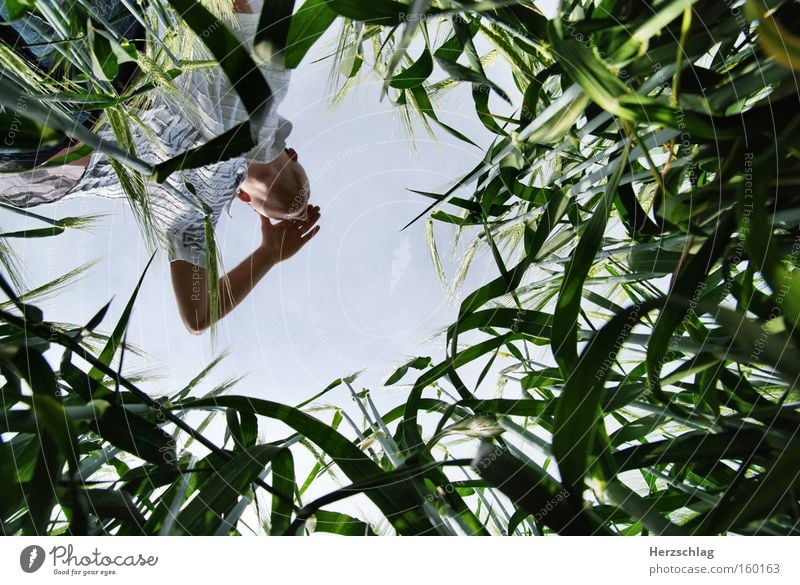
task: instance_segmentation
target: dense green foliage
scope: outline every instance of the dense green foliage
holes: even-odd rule
[[[307,0],[301,4],[268,1],[257,51],[283,53],[287,64],[295,67],[331,25],[342,23],[337,63],[353,79],[369,71],[382,77],[389,97],[436,127],[469,141],[434,108],[437,93],[460,83],[470,87],[478,118],[497,137],[481,163],[445,193],[434,194],[424,219],[451,224],[493,253],[498,277],[466,296],[447,335],[446,355],[415,358],[386,382],[412,381],[405,403],[380,414],[367,393],[353,391],[351,379],[340,379],[327,389],[346,384],[363,411],[364,428],[339,429],[350,418],[338,411],[330,424],[308,413],[308,408],[228,395],[222,387],[198,398],[197,380],[167,395],[151,399],[119,371],[129,310],[99,348],[92,348],[105,310],[83,328],[48,323],[3,280],[11,304],[0,313],[0,369],[4,377],[0,453],[0,517],[4,533],[226,534],[243,530],[238,521],[260,490],[271,495],[270,512],[258,511],[263,528],[271,534],[299,534],[315,529],[353,535],[388,531],[335,511],[338,501],[363,493],[398,534],[797,534],[800,517],[800,456],[798,403],[800,290],[800,202],[794,190],[800,181],[800,111],[795,77],[800,61],[797,5],[782,1],[609,0],[561,2],[558,18],[548,20],[529,2]],[[163,78],[134,50],[143,68],[123,97],[95,72],[71,80],[73,95],[112,111]],[[77,136],[93,147],[102,146],[128,170],[163,179],[162,173],[207,160],[205,151],[156,170],[91,140],[86,131]],[[184,421],[193,411],[225,412],[226,444],[218,446]],[[13,109],[13,96],[55,89],[9,75],[9,47],[3,47],[3,104]],[[280,420],[294,431],[284,441],[257,445],[258,423],[266,419]],[[308,487],[334,471],[351,484],[313,501],[302,500]],[[487,78],[487,57],[503,59],[513,71],[514,94]],[[44,137],[63,130],[42,107],[26,110]],[[298,449],[308,449],[319,462],[306,479],[297,475],[293,461]],[[523,104],[512,118],[491,114],[497,98]],[[195,12],[191,27],[214,19],[190,0],[169,3]],[[49,345],[63,347],[63,359],[53,367],[42,355]],[[479,377],[466,380],[462,371],[479,363]],[[492,44],[492,55],[479,54],[477,39]]]

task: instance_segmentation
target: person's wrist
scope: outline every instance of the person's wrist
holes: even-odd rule
[[[270,268],[279,263],[280,259],[273,249],[263,243],[254,251],[254,260],[258,265]]]

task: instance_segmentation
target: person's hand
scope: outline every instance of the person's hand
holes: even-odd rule
[[[293,256],[320,231],[320,226],[315,226],[320,217],[320,207],[308,205],[306,209],[306,219],[300,220],[284,220],[274,223],[267,217],[261,216],[261,222],[262,240],[261,249],[268,253],[269,257],[273,263],[281,262]]]

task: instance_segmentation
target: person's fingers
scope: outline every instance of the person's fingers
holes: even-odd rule
[[[315,213],[319,213],[321,211],[320,210],[319,206],[315,206],[310,204],[307,204],[306,208],[304,212],[304,213],[306,217],[311,215]]]
[[[320,231],[321,227],[322,226],[316,226],[312,231],[308,233],[301,237],[301,241],[304,245],[309,241]]]
[[[282,230],[286,232],[291,232],[298,231],[299,227],[299,223],[295,220],[284,219],[279,221],[273,225],[274,228]]]
[[[298,220],[301,222],[307,223],[308,222],[316,221],[321,215],[319,207],[309,206],[305,218]]]
[[[307,205],[302,214],[299,214],[293,218],[296,223],[305,222],[315,217],[319,217],[320,212],[320,208],[317,206]]]
[[[311,229],[317,222],[320,218],[320,214],[316,212],[311,214],[306,219],[300,219],[286,220],[287,226],[301,233],[304,233]]]
[[[307,217],[300,221],[305,222],[314,221],[319,218],[321,214],[319,210],[315,209],[308,212]]]
[[[296,231],[302,234],[304,234],[310,230],[317,222],[320,218],[319,208],[317,208],[310,212],[307,218],[303,219],[284,219],[273,225],[277,228]]]
[[[317,206],[313,206],[315,205],[308,204],[306,207],[305,212],[307,214],[318,213],[321,209]]]
[[[315,214],[317,215],[311,217],[307,220],[301,223],[298,229],[301,233],[305,233],[309,231],[317,222],[320,218],[320,214]]]

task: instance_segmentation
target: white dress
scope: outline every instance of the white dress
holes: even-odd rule
[[[183,260],[202,267],[208,266],[204,213],[193,200],[192,191],[210,207],[212,226],[216,224],[223,211],[227,211],[247,173],[248,162],[272,162],[285,148],[285,142],[292,130],[292,124],[276,112],[286,95],[291,72],[280,65],[256,60],[257,65],[271,88],[273,98],[260,131],[258,145],[244,155],[199,168],[176,172],[167,179],[168,185],[184,194],[182,199],[155,182],[147,183],[148,203],[156,234],[170,261]],[[130,122],[137,157],[151,164],[162,162],[204,143],[249,118],[240,99],[219,67],[184,72],[174,81],[181,93],[176,97],[161,89],[155,90],[151,105],[139,116],[144,126]],[[77,164],[35,169],[17,173],[0,174],[0,199],[19,207],[27,207],[82,196],[125,197],[120,182],[106,155],[94,151],[85,169]],[[259,12],[236,15],[233,31],[251,49],[259,18]],[[97,133],[114,141],[113,131],[105,124]],[[209,55],[197,54],[195,59],[209,59]]]

